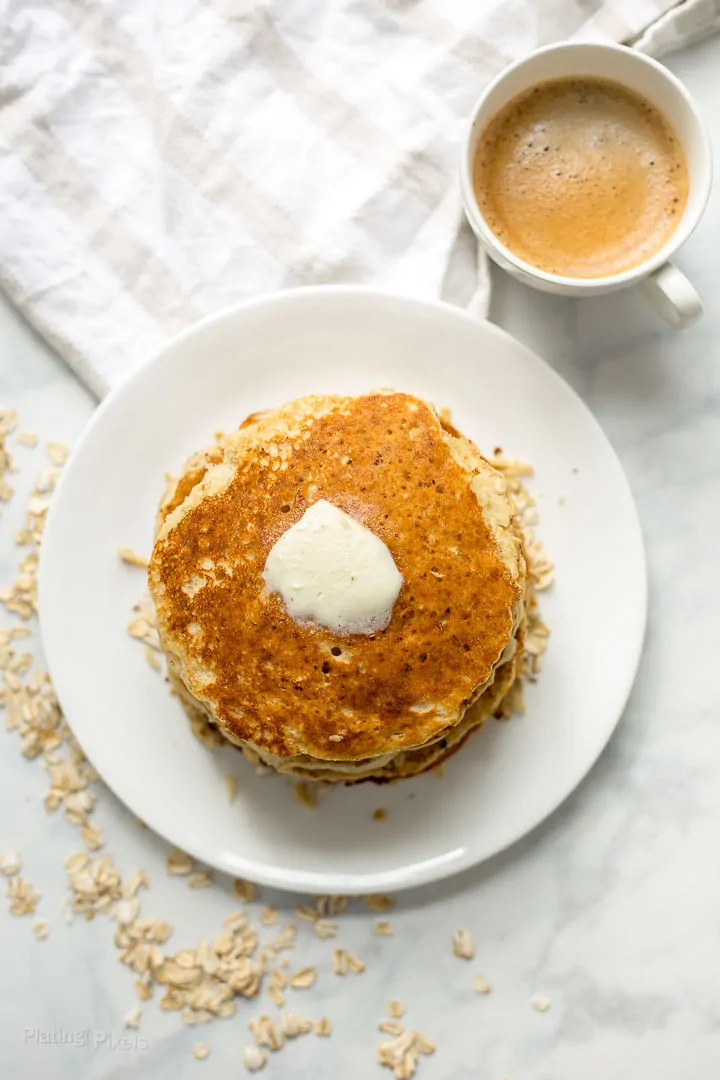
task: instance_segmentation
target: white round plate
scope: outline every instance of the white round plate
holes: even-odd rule
[[[502,850],[542,821],[582,780],[612,733],[629,693],[641,651],[646,611],[646,580],[642,540],[636,511],[622,468],[596,421],[571,389],[542,361],[501,330],[451,307],[344,286],[290,291],[239,305],[200,323],[179,337],[101,405],[72,456],[51,508],[41,554],[40,621],[49,669],[68,721],[89,758],[114,792],[149,826],[199,859],[226,872],[291,890],[347,894],[395,890],[451,875]],[[488,454],[496,446],[535,465],[540,534],[557,568],[555,585],[542,597],[542,612],[553,633],[539,681],[527,689],[527,715],[502,723],[490,721],[437,773],[390,785],[325,788],[314,811],[300,805],[289,779],[258,775],[235,748],[209,751],[194,738],[179,704],[126,631],[132,608],[146,588],[144,573],[120,563],[118,546],[151,552],[154,516],[166,471],[177,471],[191,451],[210,444],[217,429],[231,430],[249,414],[309,393],[357,393],[388,385],[451,408],[454,423]],[[229,772],[238,776],[238,795],[230,805],[224,779]],[[374,820],[373,811],[383,808],[386,820]]]

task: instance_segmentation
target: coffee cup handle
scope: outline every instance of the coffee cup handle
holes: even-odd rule
[[[642,295],[656,313],[672,326],[676,328],[687,328],[696,322],[703,314],[703,305],[697,292],[682,272],[669,262],[664,264],[643,280],[639,286]]]

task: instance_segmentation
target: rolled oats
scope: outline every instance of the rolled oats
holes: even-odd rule
[[[166,860],[166,867],[168,875],[183,875],[190,874],[194,867],[194,861],[189,855],[180,849],[173,847],[169,853]]]
[[[282,1031],[267,1015],[263,1015],[249,1022],[249,1026],[255,1038],[258,1047],[267,1047],[270,1051],[275,1052],[283,1048],[285,1039]]]
[[[208,887],[212,884],[212,874],[208,871],[195,871],[190,873],[187,880],[190,888],[195,889],[200,889]]]
[[[340,895],[335,896],[331,895],[326,897],[318,897],[318,903],[325,900],[326,908],[326,913],[331,916],[336,916],[341,914],[346,910],[348,903],[348,897]]]
[[[387,912],[393,905],[394,901],[391,896],[378,894],[372,894],[365,897],[365,902],[368,908],[374,911],[381,912]]]
[[[313,1028],[313,1024],[312,1020],[301,1018],[292,1013],[283,1013],[281,1020],[282,1031],[286,1038],[294,1038],[300,1035],[310,1033]]]
[[[48,442],[46,445],[47,456],[54,465],[61,466],[65,463],[69,455],[69,448],[63,442]]]
[[[472,937],[468,931],[464,930],[458,930],[453,934],[452,943],[453,954],[457,957],[469,960],[474,958],[474,946]]]
[[[419,1055],[429,1055],[434,1053],[436,1048],[432,1042],[421,1032],[410,1030],[405,1030],[392,1041],[380,1044],[378,1048],[378,1060],[379,1064],[392,1070],[396,1080],[409,1080],[414,1076],[418,1063]]]
[[[323,940],[333,938],[337,936],[337,925],[329,919],[321,918],[314,923],[313,932],[315,936]]]
[[[246,1070],[253,1072],[263,1069],[267,1062],[267,1055],[257,1046],[252,1045],[244,1047],[243,1056],[243,1060]]]
[[[147,558],[134,552],[131,548],[121,546],[118,550],[118,555],[121,560],[128,565],[147,569],[149,562]]]
[[[378,1023],[378,1028],[381,1032],[392,1035],[396,1037],[402,1035],[405,1027],[396,1020],[383,1020]]]
[[[82,827],[81,832],[81,836],[88,848],[92,851],[96,851],[103,847],[105,843],[101,830],[98,826],[89,824]]]
[[[6,887],[6,895],[10,901],[10,914],[18,916],[33,914],[41,897],[31,884],[26,882],[19,874],[8,879]]]
[[[292,924],[288,924],[270,944],[272,951],[277,952],[295,947],[296,928]]]
[[[296,906],[294,910],[294,914],[296,918],[314,923],[316,921],[320,918],[320,913],[318,909],[311,905],[306,904]]]
[[[257,889],[254,883],[240,878],[235,878],[233,884],[233,889],[236,896],[245,903],[249,903],[255,900],[257,895]]]
[[[8,877],[19,873],[22,868],[22,862],[20,854],[17,850],[11,850],[4,853],[0,854],[0,873]]]
[[[360,959],[346,949],[338,948],[333,951],[333,970],[334,974],[344,976],[350,973],[361,973],[365,971],[365,965]]]
[[[40,940],[44,940],[48,937],[50,924],[48,920],[43,918],[37,918],[33,924],[33,931],[36,937]]]
[[[317,976],[317,970],[312,966],[305,966],[290,976],[289,981],[289,985],[295,989],[305,989],[311,987],[316,982]]]
[[[141,1012],[140,1004],[136,1002],[125,1015],[124,1020],[124,1027],[131,1029],[136,1029],[140,1028]]]
[[[162,668],[161,662],[158,657],[156,650],[151,646],[146,644],[144,647],[144,654],[147,664],[155,671],[160,671]]]

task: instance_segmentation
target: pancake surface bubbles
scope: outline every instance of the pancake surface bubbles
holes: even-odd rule
[[[455,743],[483,718],[477,711],[482,695],[493,705],[514,681],[516,642],[522,633],[525,562],[505,481],[467,440],[445,431],[435,411],[422,400],[399,393],[379,393],[356,397],[308,397],[254,417],[212,450],[192,456],[182,477],[169,486],[158,516],[158,534],[150,566],[150,582],[170,674],[189,710],[202,710],[226,736],[262,761],[310,776],[356,769],[369,774],[389,768],[391,758],[435,743],[457,728]],[[281,535],[321,498],[352,515],[385,542],[404,580],[388,626],[375,634],[338,636],[321,626],[293,621],[279,597],[266,590],[262,575],[268,553]],[[493,695],[489,693],[497,672],[503,674]],[[411,759],[408,772],[428,765]]]

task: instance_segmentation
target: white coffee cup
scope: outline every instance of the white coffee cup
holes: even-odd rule
[[[682,83],[658,62],[627,47],[601,44],[564,43],[545,47],[506,68],[485,90],[473,111],[461,152],[460,181],[463,204],[471,226],[491,258],[515,278],[542,291],[576,297],[599,295],[637,284],[653,309],[674,327],[688,327],[702,315],[702,303],[691,283],[669,260],[692,233],[704,212],[712,184],[712,151],[707,131],[692,97]],[[688,168],[689,188],[686,207],[677,227],[660,250],[635,267],[616,274],[590,278],[568,277],[545,272],[518,257],[497,238],[482,214],[474,192],[473,173],[478,139],[494,115],[517,95],[545,81],[560,77],[599,77],[615,81],[642,95],[659,109],[674,128],[684,148]]]

